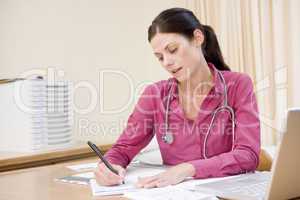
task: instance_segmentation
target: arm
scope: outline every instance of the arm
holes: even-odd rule
[[[233,108],[235,112],[236,121],[234,150],[229,152],[225,153],[206,159],[195,160],[188,162],[194,166],[195,170],[195,178],[221,177],[229,175],[232,175],[255,170],[259,162],[260,142],[260,123],[258,115],[258,110],[252,83],[251,79],[248,76],[242,75],[239,81],[235,93],[239,96],[235,96]]]
[[[109,151],[105,154],[105,158],[111,163],[121,166],[125,168],[136,154],[150,142],[153,136],[153,128],[155,107],[154,106],[154,89],[155,89],[154,85],[149,85],[144,91],[128,120],[127,126],[117,141]]]

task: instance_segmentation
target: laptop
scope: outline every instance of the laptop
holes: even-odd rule
[[[213,194],[223,199],[244,200],[272,200],[295,199],[300,199],[300,125],[300,108],[296,108],[294,109],[289,109],[287,115],[286,129],[283,134],[273,162],[271,172],[261,172],[246,174],[223,180],[209,183],[200,184],[195,187],[196,191]]]

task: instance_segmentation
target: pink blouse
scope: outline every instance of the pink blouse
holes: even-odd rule
[[[221,71],[226,83],[228,98],[228,104],[233,108],[235,115],[235,137],[232,151],[232,141],[231,120],[229,112],[222,112],[217,115],[207,140],[206,149],[207,159],[203,157],[203,148],[205,135],[212,117],[212,112],[224,103],[224,86],[219,75],[217,70],[212,63],[208,64],[213,75],[214,85],[207,96],[203,99],[197,118],[193,121],[186,118],[182,108],[179,103],[177,86],[177,82],[174,78],[157,82],[146,87],[132,113],[129,117],[127,126],[117,141],[105,156],[111,163],[120,165],[126,167],[137,153],[149,143],[154,135],[156,136],[164,164],[169,165],[174,165],[186,162],[192,164],[196,170],[195,178],[219,177],[254,171],[258,165],[259,161],[260,145],[260,123],[258,113],[258,109],[251,79],[248,75],[240,73],[228,71]],[[175,139],[171,145],[166,143],[161,139],[165,132],[165,117],[167,98],[170,91],[170,84],[173,80],[173,95],[171,95],[169,113],[169,128]]]

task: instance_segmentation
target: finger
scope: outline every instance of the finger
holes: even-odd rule
[[[158,177],[156,176],[153,176],[149,177],[139,178],[137,183],[137,187],[145,187],[145,185],[149,184],[158,180]]]
[[[108,177],[113,180],[123,180],[123,177],[120,176],[114,173],[103,164],[101,165],[99,165],[99,171],[102,173],[107,177]],[[118,170],[122,172],[119,172],[123,174],[124,172],[120,169]]]
[[[155,180],[153,181],[148,183],[143,186],[143,187],[147,189],[157,187],[157,186],[159,182],[159,180]]]
[[[170,183],[170,182],[166,180],[162,180],[158,181],[158,182],[156,186],[159,187],[165,187],[171,184]]]
[[[108,184],[106,183],[105,183],[104,179],[100,174],[98,171],[96,171],[94,172],[96,181],[98,185],[101,185],[105,186]]]
[[[116,185],[120,184],[120,181],[118,180],[114,180],[109,178],[103,174],[101,173],[96,173],[96,180],[99,185],[108,186]]]
[[[94,172],[95,176],[96,182],[100,185],[106,186],[110,184],[108,183],[107,180],[104,175],[101,171],[96,171]]]
[[[123,180],[123,178],[113,173],[106,173],[108,174],[103,174],[105,179],[112,184],[122,184]]]
[[[140,178],[139,176],[138,181],[138,182],[142,184],[151,182],[157,179],[158,178],[155,174],[155,176],[152,176]]]
[[[122,177],[124,179],[126,171],[124,168],[118,165],[116,165],[112,164],[112,167],[117,170],[118,174],[117,175]],[[108,168],[104,163],[100,162],[98,165],[98,168],[105,173],[112,172],[112,174],[116,174],[114,173],[109,169]]]
[[[152,181],[157,180],[153,177],[146,177],[144,178],[138,178],[137,186],[140,187],[142,187],[146,184]]]
[[[125,176],[126,172],[124,168],[121,168],[117,169],[119,176],[121,176],[123,179]]]
[[[116,169],[118,173],[119,176],[124,177],[125,177],[126,171],[124,168],[118,165],[113,165],[114,169]]]
[[[109,173],[105,171],[107,170],[100,171],[102,170],[97,170],[95,173],[95,175],[97,183],[101,184],[102,185],[116,185],[122,183],[122,178],[120,176],[113,174],[112,175]]]
[[[101,162],[100,160],[97,164],[98,167],[103,164],[102,160]]]

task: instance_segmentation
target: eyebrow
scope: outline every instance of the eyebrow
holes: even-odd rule
[[[171,43],[172,45],[177,43],[174,42],[171,42],[167,44],[164,48],[166,50],[169,46]],[[156,52],[153,54],[157,55],[161,55],[161,53]]]

